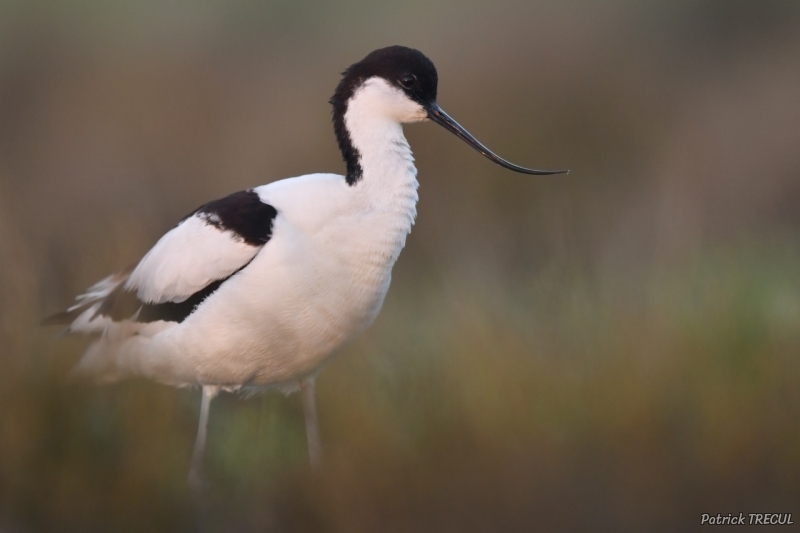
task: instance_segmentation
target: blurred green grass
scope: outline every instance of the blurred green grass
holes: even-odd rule
[[[610,273],[597,278],[550,268],[513,279],[456,277],[439,284],[400,275],[375,327],[326,369],[319,381],[319,401],[326,455],[323,470],[307,473],[302,411],[296,398],[273,394],[246,400],[227,394],[212,407],[209,465],[215,483],[209,502],[218,530],[254,531],[271,524],[290,531],[435,531],[524,529],[532,523],[553,530],[614,529],[692,530],[700,513],[713,509],[793,509],[800,484],[800,389],[797,384],[800,342],[800,288],[796,248],[751,244],[702,254],[676,267],[649,273],[643,286],[630,287]],[[2,412],[3,490],[8,516],[39,529],[118,531],[192,528],[194,512],[185,484],[199,395],[138,381],[95,391],[64,383],[61,363],[44,370],[46,352],[13,383],[11,393],[27,400]]]

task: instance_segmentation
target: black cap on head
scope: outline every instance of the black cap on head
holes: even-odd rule
[[[431,60],[417,50],[397,45],[376,50],[367,55],[364,59],[352,65],[343,72],[343,77],[330,101],[335,107],[339,105],[344,106],[355,91],[364,81],[372,77],[381,77],[402,91],[413,100],[423,105],[435,102],[437,94],[438,77],[436,69]]]

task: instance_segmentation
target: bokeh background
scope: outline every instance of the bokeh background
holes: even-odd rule
[[[2,0],[0,12],[0,531],[329,531],[333,532],[688,531],[699,528],[701,513],[791,512],[800,524],[800,5],[784,0],[419,1],[200,0],[196,1]],[[70,384],[65,376],[86,346],[86,339],[60,339],[37,323],[96,280],[135,261],[176,221],[202,203],[230,192],[294,175],[343,169],[329,122],[329,99],[341,71],[374,48],[401,43],[425,51],[440,69],[439,104],[486,144],[514,162],[540,168],[571,168],[567,177],[529,178],[496,167],[434,124],[407,127],[421,182],[418,220],[395,270],[384,310],[370,330],[329,364],[317,383],[326,462],[317,473],[307,468],[302,412],[298,397],[222,395],[212,406],[208,463],[213,485],[201,506],[191,498],[186,483],[200,394],[136,380],[101,389]]]

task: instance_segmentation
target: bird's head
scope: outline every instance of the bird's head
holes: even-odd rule
[[[430,60],[419,51],[400,46],[393,46],[374,51],[358,62],[350,66],[344,73],[331,102],[335,106],[347,106],[356,98],[369,113],[377,117],[385,117],[400,123],[408,123],[421,121],[427,118],[427,107],[436,102],[438,79],[436,68]]]
[[[352,65],[343,73],[343,77],[330,101],[333,106],[334,124],[346,161],[348,156],[349,135],[347,129],[347,121],[374,120],[386,120],[401,124],[431,120],[442,126],[494,162],[513,171],[529,174],[548,175],[569,172],[564,170],[551,171],[530,169],[513,164],[499,157],[481,143],[440,108],[437,102],[438,74],[433,62],[419,51],[401,46],[389,46],[372,52],[360,61]]]

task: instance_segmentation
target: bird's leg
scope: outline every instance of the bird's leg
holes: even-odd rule
[[[202,386],[202,395],[201,406],[198,429],[188,481],[191,488],[196,489],[203,489],[207,484],[205,478],[203,465],[205,452],[209,411],[211,401],[219,392],[219,386]]]
[[[321,447],[318,424],[315,396],[315,383],[313,378],[305,378],[300,381],[300,385],[305,419],[310,464],[312,468],[318,467],[321,460]]]

